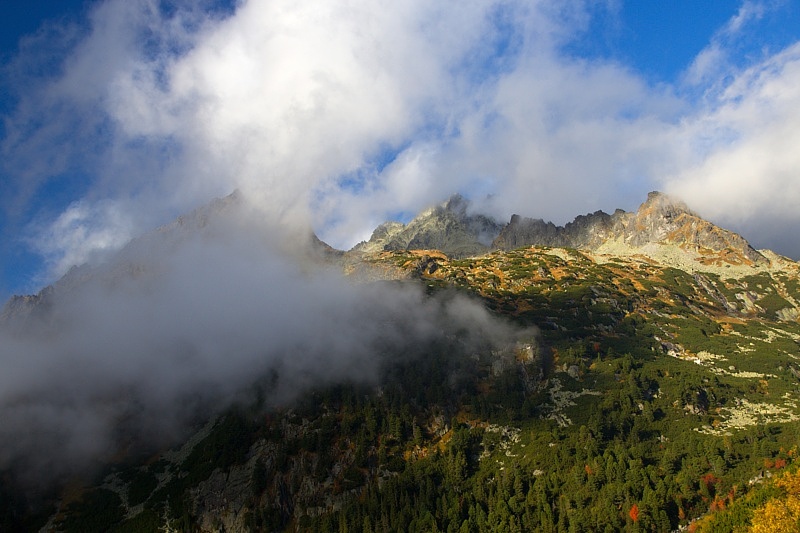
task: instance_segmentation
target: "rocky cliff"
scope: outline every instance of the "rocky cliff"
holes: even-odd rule
[[[476,256],[494,250],[509,250],[531,246],[578,249],[611,256],[641,255],[662,263],[691,271],[719,271],[729,275],[743,275],[754,270],[786,267],[787,260],[766,251],[757,251],[740,235],[717,226],[691,211],[683,202],[659,192],[651,192],[635,213],[618,209],[612,215],[601,211],[579,216],[562,227],[540,219],[512,215],[508,224],[503,225],[484,215],[468,213],[469,202],[458,194],[446,202],[423,212],[407,224],[387,222],[377,227],[369,241],[360,243],[351,251],[361,253],[410,250],[438,250],[450,257]]]
[[[617,211],[611,215],[598,211],[578,218],[562,227],[538,219],[522,218],[517,215],[512,216],[510,223],[503,229],[493,243],[492,248],[506,250],[533,245],[597,250],[610,241],[620,242],[633,248],[643,248],[652,244],[675,245],[688,249],[707,250],[712,252],[733,251],[740,255],[741,260],[754,264],[763,264],[768,262],[766,257],[752,248],[746,240],[738,234],[718,227],[695,214],[682,202],[659,192],[652,192],[636,212]]]
[[[524,218],[515,214],[492,243],[492,249],[508,250],[533,245],[563,248],[592,249],[603,243],[612,235],[618,215],[609,215],[601,211],[576,217],[573,222],[568,223],[562,227],[540,219]]]
[[[499,234],[503,226],[491,218],[484,215],[468,213],[469,202],[460,195],[455,195],[444,203],[424,211],[407,224],[395,222],[387,222],[377,227],[369,240],[358,244],[352,251],[369,253],[385,251],[436,249],[452,257],[464,257],[478,255],[488,251],[492,242]]]
[[[492,244],[493,249],[508,250],[531,245],[581,249],[609,255],[642,255],[663,263],[693,270],[705,270],[723,268],[729,273],[734,273],[737,269],[768,268],[773,264],[767,254],[757,251],[740,235],[721,228],[695,214],[682,202],[659,192],[652,192],[636,212],[617,211],[610,215],[600,211],[579,217],[562,227],[539,219],[524,218],[514,215]]]

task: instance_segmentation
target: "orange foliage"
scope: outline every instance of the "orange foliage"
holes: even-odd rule
[[[720,480],[712,473],[709,473],[701,476],[700,481],[709,489],[715,486]]]
[[[725,499],[719,497],[715,497],[709,508],[711,512],[724,510],[726,506],[726,502]]]
[[[634,503],[629,512],[630,517],[634,522],[638,522],[639,516],[639,510],[638,505]]]
[[[590,476],[594,474],[593,470],[590,465],[586,464],[585,467],[585,471],[588,476]]]

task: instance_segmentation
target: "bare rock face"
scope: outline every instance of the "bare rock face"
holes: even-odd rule
[[[739,253],[746,259],[755,264],[769,263],[768,259],[752,248],[746,240],[738,234],[721,228],[703,219],[688,209],[685,204],[661,193],[651,191],[646,202],[642,204],[636,213],[623,215],[619,220],[623,221],[625,241],[636,247],[651,243],[661,243],[707,249],[716,252],[731,250]]]
[[[0,311],[0,325],[27,321],[36,316],[45,314],[50,305],[53,291],[50,286],[35,295],[13,296],[7,301]]]
[[[384,251],[387,246],[394,247],[398,243],[402,242],[401,234],[405,228],[404,224],[397,222],[384,222],[374,230],[370,240],[358,244],[354,249],[359,251],[368,252],[375,252]]]
[[[500,233],[492,244],[492,248],[506,250],[533,245],[563,248],[591,248],[604,242],[614,225],[614,217],[601,211],[576,217],[574,221],[569,223],[562,227],[540,219],[523,218],[518,215],[513,215],[509,223]]]
[[[347,256],[357,257],[389,251],[438,250],[450,257],[456,258],[479,255],[495,250],[507,251],[530,246],[578,249],[609,257],[637,255],[690,272],[707,271],[731,276],[748,275],[754,269],[774,269],[789,268],[794,262],[767,251],[757,251],[740,235],[721,228],[695,214],[683,202],[659,192],[651,192],[635,213],[618,209],[612,214],[598,211],[577,217],[562,227],[543,220],[512,215],[509,223],[503,226],[486,216],[468,213],[469,202],[457,194],[446,202],[423,212],[407,224],[388,222],[377,227],[369,241],[360,243]]]
[[[646,200],[634,214],[620,210],[611,215],[599,211],[579,217],[562,227],[539,219],[522,218],[517,215],[512,216],[510,223],[502,230],[491,246],[495,249],[508,250],[524,246],[542,246],[574,248],[595,251],[608,242],[616,241],[638,250],[652,244],[673,245],[686,249],[718,253],[726,251],[736,255],[732,260],[756,266],[769,264],[769,260],[750,246],[744,238],[733,232],[722,229],[696,215],[684,203],[658,192],[651,192]]]
[[[486,215],[468,214],[469,202],[460,195],[455,195],[446,202],[423,212],[406,225],[395,222],[387,222],[377,227],[369,241],[358,244],[352,251],[371,253],[387,251],[436,249],[451,257],[463,257],[485,253],[490,249],[490,245],[500,232],[502,225]]]
[[[250,510],[247,505],[250,501],[253,492],[251,480],[253,468],[251,464],[234,466],[227,472],[217,468],[208,479],[200,483],[192,492],[194,502],[195,512],[199,519],[201,531],[224,531],[234,533],[240,532],[244,533],[253,530],[247,523],[247,514]]]

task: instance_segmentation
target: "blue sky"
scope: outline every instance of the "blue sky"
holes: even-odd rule
[[[4,56],[14,53],[17,48],[19,39],[25,36],[36,32],[45,21],[55,21],[65,18],[73,18],[81,16],[84,6],[84,0],[47,1],[33,2],[28,3],[10,0],[2,3],[2,31],[0,31],[0,46]]]
[[[563,222],[594,209],[635,209],[649,190],[660,189],[678,195],[702,215],[743,234],[755,245],[800,258],[800,241],[792,229],[800,222],[800,154],[800,5],[790,1],[703,2],[539,1],[428,2],[405,0],[378,8],[371,2],[334,3],[317,1],[165,2],[138,0],[11,2],[0,3],[0,151],[0,297],[33,292],[62,275],[72,264],[99,260],[134,237],[216,197],[240,189],[262,207],[272,224],[311,225],[329,243],[345,248],[366,237],[374,226],[394,213],[413,213],[458,191],[471,196],[481,208],[505,220],[514,212]]]

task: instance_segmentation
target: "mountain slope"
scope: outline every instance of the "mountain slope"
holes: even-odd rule
[[[145,273],[149,269],[146,265],[152,258],[157,260],[166,256],[181,243],[189,239],[197,239],[219,230],[221,226],[231,223],[242,206],[243,200],[237,191],[225,197],[216,199],[207,204],[179,217],[174,221],[134,239],[106,261],[95,265],[75,265],[61,278],[35,295],[24,295],[12,296],[5,304],[0,313],[0,325],[16,322],[23,322],[33,316],[46,314],[55,296],[69,298],[70,293],[89,282],[112,285],[124,279],[134,278]]]
[[[725,276],[741,277],[762,271],[797,270],[798,264],[768,250],[756,251],[742,236],[714,225],[689,210],[683,203],[659,192],[652,192],[636,212],[616,211],[612,216],[601,211],[579,216],[562,227],[542,220],[513,215],[508,224],[502,225],[486,215],[469,213],[469,201],[457,194],[440,205],[424,211],[407,224],[386,221],[375,229],[369,241],[361,242],[346,254],[327,245],[310,232],[303,236],[288,236],[292,255],[313,262],[343,262],[352,269],[363,271],[360,256],[383,251],[434,250],[456,258],[476,256],[495,250],[510,250],[530,246],[541,246],[585,250],[608,256],[641,256],[688,271],[710,272]],[[243,233],[258,225],[245,201],[237,191],[224,198],[217,199],[131,242],[105,264],[95,267],[75,266],[62,278],[36,295],[13,296],[0,311],[0,323],[28,316],[37,309],[42,313],[55,293],[64,293],[90,279],[104,279],[108,284],[121,277],[141,275],[143,267],[140,257],[158,257],[181,242],[201,236],[211,237],[232,231]],[[365,275],[365,279],[375,279],[383,275],[379,272]]]
[[[422,288],[439,313],[473,315],[472,327],[489,322],[487,329],[445,328],[422,343],[400,344],[404,323],[397,317],[383,324],[389,340],[374,350],[379,372],[374,381],[347,380],[315,386],[295,401],[277,405],[265,401],[281,370],[254,378],[253,394],[242,394],[236,406],[209,420],[181,446],[145,457],[129,456],[108,467],[101,481],[84,487],[79,495],[64,490],[46,519],[49,528],[65,531],[154,531],[165,528],[206,531],[408,531],[412,530],[673,531],[702,517],[718,531],[746,530],[753,516],[752,506],[734,504],[751,494],[758,499],[764,478],[795,466],[800,432],[800,279],[797,264],[762,251],[754,255],[744,239],[710,224],[660,195],[651,195],[637,213],[591,214],[564,228],[533,222],[530,231],[508,226],[498,237],[510,247],[471,257],[454,257],[431,250],[385,249],[385,245],[333,257],[347,273],[364,281],[392,280],[391,286]],[[436,242],[463,242],[462,225],[428,226]],[[15,502],[4,523],[24,530],[36,521]],[[560,243],[562,247],[521,244],[535,232]],[[431,219],[460,220],[446,209]],[[6,478],[0,478],[0,494],[13,492]],[[375,242],[404,227],[399,226],[379,234]],[[614,245],[630,253],[609,255]],[[721,513],[725,508],[738,509],[733,517]],[[447,241],[447,227],[459,235]],[[691,268],[673,258],[679,252]]]
[[[535,247],[458,260],[406,251],[380,252],[369,260],[403,269],[434,295],[458,291],[478,296],[493,314],[535,334],[510,339],[507,348],[464,351],[455,336],[441,345],[424,346],[416,355],[388,360],[377,386],[345,385],[319,388],[290,406],[265,412],[257,405],[241,407],[207,426],[182,448],[144,464],[118,468],[80,504],[66,505],[60,524],[67,531],[78,530],[98,497],[117,502],[116,522],[130,528],[137,524],[233,531],[284,531],[467,529],[479,531],[594,529],[671,531],[706,513],[718,512],[757,486],[764,475],[793,465],[800,429],[800,323],[780,317],[786,301],[798,299],[798,278],[784,273],[726,280],[712,274],[691,274],[633,256],[598,262],[592,254],[571,250]],[[747,526],[748,510],[729,523]]]

